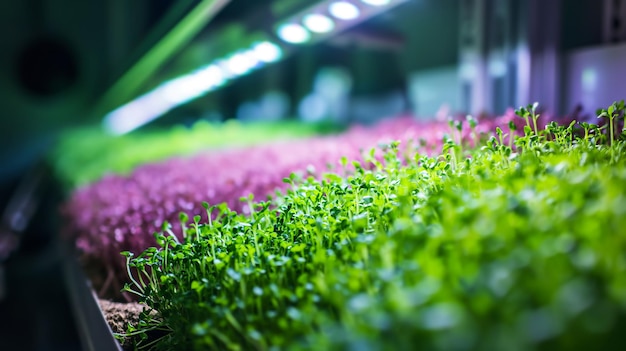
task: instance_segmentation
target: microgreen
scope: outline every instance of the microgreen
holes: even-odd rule
[[[607,109],[598,109],[597,114],[598,118],[604,118],[608,120],[609,124],[609,141],[612,147],[614,142],[615,136],[615,130],[617,127],[617,120],[620,118],[624,119],[624,114],[626,110],[624,100],[611,104]]]
[[[519,116],[526,119],[525,134],[518,135],[510,124],[509,141],[501,128],[479,147],[467,151],[471,157],[460,159],[452,151],[458,144],[450,137],[443,142],[443,155],[402,157],[398,142],[388,143],[359,159],[342,158],[341,163],[350,173],[330,173],[318,178],[293,175],[284,178],[290,185],[278,199],[256,202],[247,196],[242,199],[249,209],[247,215],[224,206],[212,207],[205,203],[203,219],[180,225],[188,232],[180,243],[166,231],[158,235],[159,246],[127,261],[142,279],[132,278],[133,289],[154,314],[148,319],[146,315],[132,333],[157,326],[171,331],[154,345],[157,349],[210,349],[243,350],[372,349],[483,350],[525,349],[575,350],[615,348],[626,320],[626,215],[626,158],[623,139],[601,140],[601,127],[580,123],[584,135],[574,133],[575,122],[562,126],[550,123],[539,130],[536,104],[524,107]],[[186,223],[190,217],[179,216]]]
[[[247,213],[251,208],[248,200],[238,201],[252,193],[259,200],[281,197],[280,193],[297,186],[299,178],[313,177],[319,179],[325,169],[342,176],[355,171],[354,159],[360,161],[360,166],[366,169],[382,169],[382,161],[390,162],[392,158],[385,152],[395,147],[400,164],[408,164],[416,151],[425,155],[438,155],[442,148],[442,134],[449,129],[448,123],[435,121],[423,122],[407,118],[398,118],[384,121],[372,127],[366,128],[356,126],[339,135],[269,143],[251,148],[226,149],[210,151],[188,158],[176,158],[165,161],[141,166],[127,176],[111,175],[93,184],[75,191],[63,209],[66,235],[75,240],[85,262],[87,262],[97,281],[104,271],[106,284],[94,284],[100,296],[119,298],[119,289],[129,281],[125,267],[125,261],[118,256],[120,251],[141,252],[156,243],[152,233],[162,231],[184,241],[184,234],[198,235],[188,219],[201,215],[201,222],[209,221],[202,202],[209,202],[213,205],[225,204],[236,213]],[[451,135],[455,136],[447,146],[451,156],[460,162],[468,156],[462,145],[477,145],[484,135],[492,133],[494,127],[508,122],[500,119],[469,121],[471,130],[453,122]],[[369,156],[366,151],[378,144],[382,152]],[[172,224],[168,229],[160,226],[165,222]],[[394,145],[393,140],[402,140],[401,146]]]

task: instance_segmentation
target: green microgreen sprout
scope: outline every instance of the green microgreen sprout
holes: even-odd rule
[[[537,109],[539,105],[538,102],[536,102],[531,105],[529,105],[534,128],[535,134],[538,134],[538,129],[537,122],[540,116],[541,115],[537,113]]]
[[[566,126],[550,122],[540,131],[536,104],[517,111],[526,121],[524,135],[518,135],[512,123],[507,134],[499,127],[485,143],[466,150],[467,156],[456,153],[461,143],[446,134],[440,156],[402,155],[407,149],[394,141],[368,151],[362,161],[340,160],[348,175],[328,173],[318,178],[292,175],[284,179],[290,188],[270,202],[256,202],[252,196],[241,198],[250,208],[249,214],[236,213],[224,205],[203,204],[209,218],[205,224],[195,215],[179,243],[167,224],[157,236],[158,246],[136,257],[125,251],[130,282],[125,290],[137,294],[141,302],[150,307],[153,315],[145,314],[128,334],[140,334],[152,328],[166,329],[168,334],[149,346],[161,349],[288,350],[321,349],[426,349],[430,350],[519,348],[565,350],[605,345],[605,340],[619,340],[626,317],[626,231],[626,217],[621,209],[626,208],[626,141],[620,138],[602,143],[602,127],[582,122],[583,136],[574,133],[575,121]],[[618,103],[605,114],[617,120],[624,108]]]
[[[515,114],[525,120],[526,124],[524,128],[524,134],[527,135],[531,131],[530,120],[530,112],[528,108],[523,106],[522,106],[515,110]]]
[[[616,120],[618,120],[621,116],[622,120],[624,117],[625,105],[624,100],[611,104],[607,109],[598,109],[597,114],[598,118],[603,118],[608,119],[609,123],[609,139],[612,147],[615,137],[615,129],[617,126]]]
[[[509,121],[508,126],[510,131],[508,140],[509,144],[508,145],[510,149],[513,149],[513,143],[515,135],[516,129],[517,131],[517,127],[514,122],[515,121]]]

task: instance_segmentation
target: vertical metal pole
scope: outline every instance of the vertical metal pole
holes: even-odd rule
[[[487,102],[487,72],[485,54],[485,50],[486,32],[485,23],[487,0],[462,0],[460,12],[460,34],[459,38],[460,72],[459,71],[462,89],[462,108],[469,113],[478,114],[486,111],[488,107]]]
[[[561,75],[560,70],[561,55],[560,44],[560,32],[561,0],[544,1],[540,0],[527,0],[520,4],[518,15],[520,19],[517,53],[517,105],[524,105],[537,101],[546,110],[553,113],[558,113],[560,95],[559,91],[561,87],[560,80]]]
[[[517,79],[516,92],[516,98],[515,105],[518,106],[527,104],[531,100],[530,96],[531,70],[531,56],[529,38],[527,34],[529,25],[528,26],[529,11],[526,2],[517,5],[517,13],[519,20],[517,28],[517,35],[516,39],[517,45],[515,59],[517,62],[517,70],[515,74]]]
[[[501,114],[515,102],[511,99],[513,87],[511,81],[514,77],[511,73],[510,55],[513,45],[511,35],[512,27],[515,23],[511,8],[511,1],[507,1],[489,0],[487,11],[487,26],[486,31],[488,34],[486,45],[487,69],[487,102],[491,113]]]

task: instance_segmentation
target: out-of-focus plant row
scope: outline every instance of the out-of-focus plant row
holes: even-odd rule
[[[165,220],[172,224],[172,231],[180,237],[179,212],[185,212],[192,216],[199,215],[208,220],[201,202],[216,204],[224,203],[232,210],[247,214],[247,205],[239,199],[250,194],[262,201],[288,187],[282,180],[294,173],[319,176],[328,170],[338,171],[341,159],[363,160],[362,153],[382,142],[401,140],[403,151],[409,154],[419,149],[426,153],[440,153],[445,135],[458,141],[463,138],[465,145],[494,129],[498,125],[504,128],[513,117],[505,116],[497,119],[487,119],[481,122],[472,121],[475,126],[471,129],[460,131],[447,121],[420,122],[410,118],[401,118],[386,120],[372,127],[356,126],[341,134],[262,144],[252,147],[217,150],[202,153],[192,157],[176,158],[139,167],[128,175],[108,175],[99,181],[75,191],[64,208],[66,234],[75,240],[89,266],[96,271],[95,276],[108,276],[106,287],[112,287],[114,291],[119,291],[120,283],[126,280],[124,261],[119,252],[127,250],[138,252],[156,244],[152,233],[160,231]]]
[[[295,121],[252,123],[241,123],[235,120],[230,120],[223,123],[196,122],[192,127],[177,126],[171,129],[141,131],[121,136],[113,136],[98,128],[85,128],[70,131],[61,136],[58,144],[51,154],[51,162],[60,181],[70,189],[88,184],[101,178],[107,174],[127,174],[142,164],[160,161],[175,156],[190,155],[206,149],[252,145],[273,140],[283,140],[300,138],[320,134],[339,132],[341,128],[330,123],[306,123]]]

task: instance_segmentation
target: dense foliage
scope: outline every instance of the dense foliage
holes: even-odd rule
[[[281,181],[293,172],[304,174],[320,175],[329,167],[338,167],[340,158],[361,159],[361,150],[367,150],[381,141],[398,140],[428,149],[440,151],[443,135],[452,132],[447,122],[418,122],[409,118],[400,118],[383,122],[371,128],[355,127],[340,135],[271,143],[252,147],[209,152],[188,158],[175,158],[162,162],[141,166],[128,176],[116,175],[108,176],[93,184],[75,191],[64,209],[67,235],[75,239],[85,261],[90,268],[91,276],[99,290],[118,292],[126,279],[125,262],[118,252],[126,250],[139,252],[157,244],[152,234],[160,230],[163,222],[173,223],[172,231],[182,238],[178,217],[180,212],[187,212],[190,216],[201,215],[203,220],[207,221],[206,212],[202,207],[203,200],[213,204],[226,203],[232,211],[245,212],[247,206],[238,199],[252,194],[261,200],[288,186]],[[499,119],[484,121],[476,125],[472,133],[480,134],[493,129],[495,125],[505,126],[510,117],[505,116]],[[462,137],[455,128],[455,138],[471,139],[469,129]]]
[[[101,178],[107,174],[128,174],[140,165],[163,160],[175,156],[190,155],[206,149],[230,146],[248,146],[271,140],[292,139],[339,131],[339,127],[326,123],[313,124],[294,121],[275,123],[241,123],[235,120],[222,123],[210,123],[201,121],[188,128],[181,126],[166,130],[141,131],[121,136],[112,136],[99,129],[79,129],[68,132],[59,139],[59,143],[51,155],[51,163],[54,167],[58,178],[70,188],[86,185]]]
[[[218,216],[183,218],[185,237],[180,239],[168,231],[156,236],[160,248],[150,248],[136,257],[126,251],[133,283],[125,288],[136,293],[154,311],[137,326],[130,327],[131,335],[156,328],[167,333],[155,344],[159,349],[300,350],[415,350],[563,350],[616,349],[626,322],[626,144],[623,133],[614,130],[614,121],[623,116],[623,102],[600,112],[610,120],[610,130],[586,123],[561,126],[551,123],[541,130],[535,123],[535,105],[517,111],[526,120],[521,136],[509,142],[501,127],[482,147],[469,150],[449,137],[444,143],[442,155],[432,157],[417,152],[406,158],[395,141],[353,163],[351,175],[342,178],[339,169],[321,178],[292,176],[284,181],[290,186],[284,196],[272,202],[248,202],[253,210],[248,215],[236,213],[224,205],[204,207]]]

